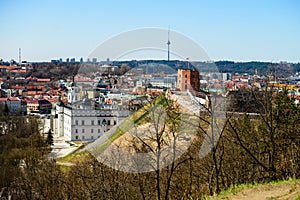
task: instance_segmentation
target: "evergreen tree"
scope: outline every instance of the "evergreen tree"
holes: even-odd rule
[[[47,134],[46,144],[49,145],[53,145],[53,135],[51,130],[50,128]]]

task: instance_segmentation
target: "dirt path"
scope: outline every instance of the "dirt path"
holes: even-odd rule
[[[226,197],[220,195],[211,199],[217,200],[221,199],[240,200],[276,200],[291,200],[300,199],[300,181],[295,182],[291,181],[286,183],[269,184],[254,186],[251,188],[242,189],[235,194],[230,194],[226,195]]]

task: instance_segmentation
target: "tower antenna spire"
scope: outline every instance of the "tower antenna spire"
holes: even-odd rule
[[[21,65],[21,48],[19,48],[19,65]]]
[[[170,38],[170,26],[168,29],[168,43],[167,41],[168,49],[168,63],[170,60],[170,43],[171,45]]]

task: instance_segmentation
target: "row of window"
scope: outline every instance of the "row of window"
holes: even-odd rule
[[[75,139],[78,140],[79,138],[79,136],[75,136]],[[81,136],[83,137],[80,139],[85,140],[85,136]],[[93,140],[94,138],[94,136],[91,136],[90,139]],[[99,135],[98,138],[100,137]]]
[[[180,73],[179,77],[181,78],[182,76]],[[187,74],[186,73],[185,78],[187,78]]]
[[[195,75],[193,74],[190,76],[193,78],[195,78]],[[187,78],[188,77],[187,74],[183,77]],[[181,78],[182,77],[180,73],[179,77]]]
[[[107,120],[106,122],[105,118],[102,122],[101,124],[101,120],[98,120],[98,124],[96,125],[107,125],[105,124],[109,125],[113,125],[111,123],[111,120]],[[85,120],[81,120],[81,125],[85,125]],[[91,125],[95,125],[95,124],[94,120],[91,120]],[[75,120],[75,125],[79,125],[78,120]],[[113,124],[114,125],[116,125],[116,121],[114,119]]]
[[[85,129],[81,129],[81,133],[85,133]],[[75,129],[75,133],[78,133],[79,132],[78,129]],[[94,129],[91,129],[91,133],[94,133]],[[101,129],[98,129],[98,133],[101,133]]]
[[[179,83],[181,83],[181,80],[179,80]],[[185,83],[187,83],[187,80],[185,80]]]

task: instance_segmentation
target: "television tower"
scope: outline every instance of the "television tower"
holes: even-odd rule
[[[21,48],[19,48],[19,65],[21,65]]]
[[[170,41],[170,28],[168,31],[168,43],[167,41],[168,49],[168,61],[170,61],[170,46],[171,42]]]

